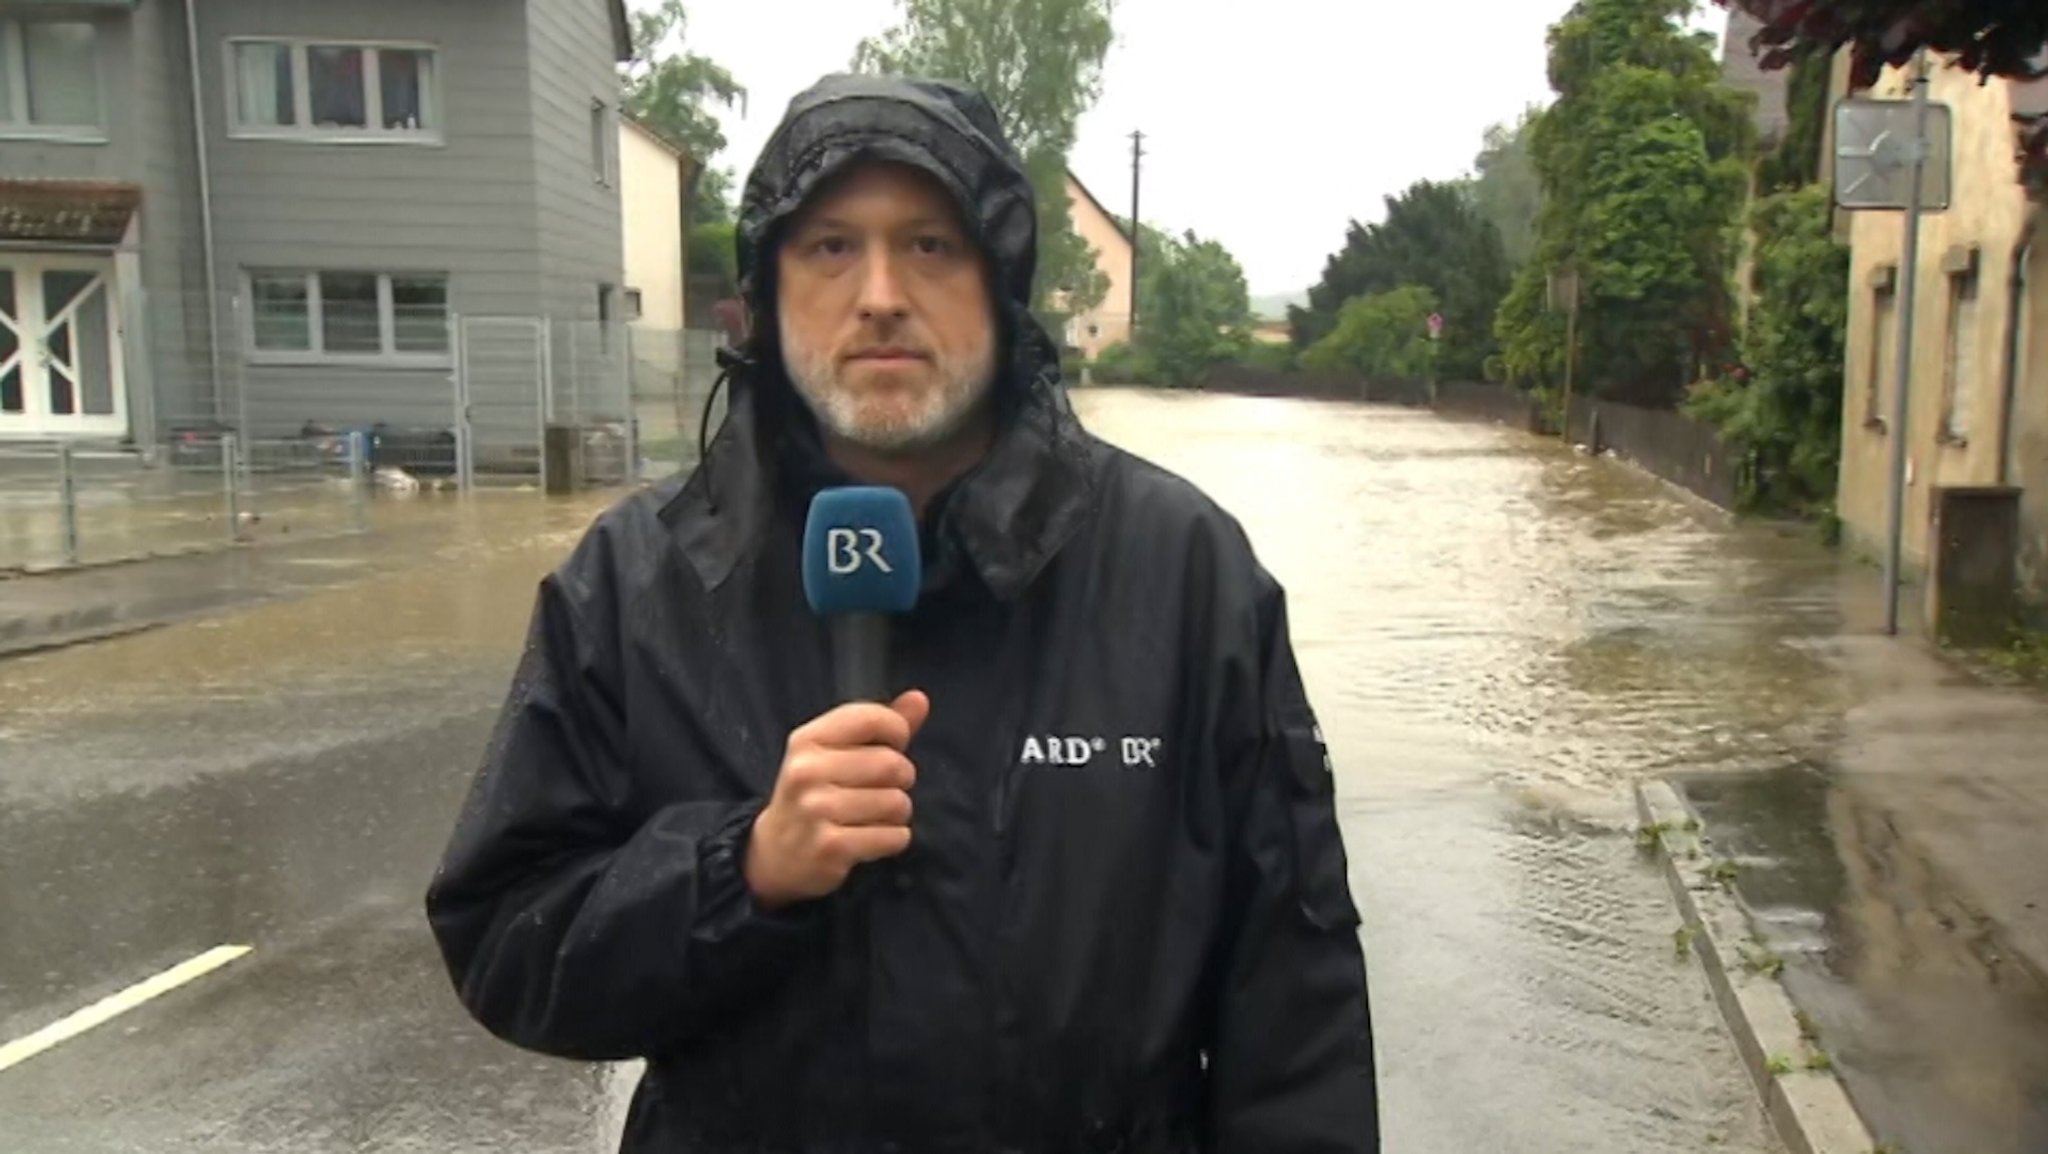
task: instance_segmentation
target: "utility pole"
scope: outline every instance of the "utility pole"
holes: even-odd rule
[[[1890,428],[1890,476],[1884,572],[1885,597],[1884,626],[1886,635],[1898,634],[1902,543],[1905,504],[1910,410],[1908,389],[1912,376],[1919,247],[1929,149],[1929,61],[1924,48],[1916,54],[1913,67],[1913,106],[1916,127],[1911,149],[1911,183],[1904,221],[1904,238],[1899,270],[1897,347]]]
[[[1131,243],[1130,280],[1128,313],[1131,342],[1135,342],[1137,332],[1139,303],[1139,261],[1143,234],[1139,206],[1141,160],[1144,154],[1142,148],[1143,131],[1134,131],[1130,134],[1132,142]]]

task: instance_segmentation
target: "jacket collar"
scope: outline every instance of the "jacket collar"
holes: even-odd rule
[[[924,584],[927,594],[952,586],[965,566],[1001,601],[1017,599],[1076,530],[1095,501],[1100,445],[1081,425],[1056,375],[1043,373],[1012,404],[986,457],[932,501],[922,531],[926,543]],[[808,426],[808,415],[793,420],[794,397],[765,396],[751,366],[733,370],[727,417],[696,470],[663,512],[677,544],[708,590],[724,585],[743,559],[759,554],[772,531],[800,532],[812,496],[823,487],[854,482],[826,460]]]

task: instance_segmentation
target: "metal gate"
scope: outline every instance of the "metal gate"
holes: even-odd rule
[[[549,326],[542,318],[464,316],[457,320],[457,426],[460,432],[461,483],[466,489],[485,483],[546,485],[545,432],[552,395],[552,352]]]

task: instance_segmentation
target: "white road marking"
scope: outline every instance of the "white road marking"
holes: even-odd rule
[[[0,1046],[0,1073],[19,1064],[172,990],[189,983],[248,954],[252,946],[220,946],[107,997],[25,1037]]]

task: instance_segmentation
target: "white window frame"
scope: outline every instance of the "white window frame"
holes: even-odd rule
[[[1885,399],[1896,384],[1890,365],[1896,358],[1898,310],[1895,291],[1888,286],[1873,290],[1868,369],[1866,379],[1866,414],[1863,424],[1867,428],[1883,432],[1888,426],[1889,416],[1884,407]]]
[[[593,177],[595,184],[608,189],[616,187],[618,183],[617,137],[619,130],[619,122],[612,106],[601,99],[593,98],[590,109],[594,168]]]
[[[7,90],[7,119],[0,119],[0,139],[28,139],[57,142],[103,144],[108,143],[108,100],[102,30],[97,22],[78,17],[61,19],[49,16],[0,15],[0,58],[4,58]],[[92,125],[45,125],[29,121],[28,74],[24,26],[33,23],[85,23],[92,27],[93,84],[96,92],[100,122]]]
[[[242,347],[250,364],[272,366],[346,366],[398,369],[445,369],[453,366],[453,334],[450,330],[448,351],[433,353],[397,351],[393,279],[440,277],[444,285],[444,314],[453,318],[453,274],[439,270],[380,270],[341,268],[302,269],[295,267],[259,267],[242,270],[242,297],[249,305],[241,310]],[[374,353],[330,352],[324,348],[324,313],[320,282],[322,274],[376,276],[377,282],[380,351]],[[256,312],[253,285],[255,278],[279,279],[300,275],[305,278],[309,348],[299,350],[259,349],[256,343]]]
[[[229,137],[236,139],[312,144],[345,144],[437,146],[445,144],[445,103],[443,99],[443,56],[437,44],[414,41],[246,35],[227,38],[223,47],[224,91]],[[308,50],[312,48],[342,48],[360,50],[364,55],[364,127],[322,128],[312,124]],[[241,118],[240,81],[237,50],[242,45],[282,45],[290,52],[295,125],[245,124]],[[415,130],[382,128],[381,59],[383,51],[421,52],[428,57],[430,74],[422,92],[431,127]]]
[[[1977,386],[1981,292],[1979,275],[1974,270],[1966,273],[1953,273],[1948,276],[1943,358],[1942,416],[1938,434],[1941,440],[1957,447],[1966,447]]]

